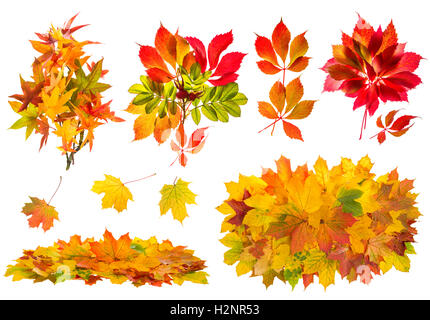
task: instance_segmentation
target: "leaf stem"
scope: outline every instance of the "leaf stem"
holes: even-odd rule
[[[48,205],[49,205],[59,189],[61,185],[62,181],[62,176],[60,176],[60,180],[58,185],[55,191],[51,197],[48,203]]]
[[[154,176],[157,174],[155,173],[152,174],[147,176],[139,179],[133,180],[123,183],[124,185],[127,184],[136,182],[141,181]]]

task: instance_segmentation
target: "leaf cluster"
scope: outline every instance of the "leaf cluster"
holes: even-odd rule
[[[308,169],[307,165],[299,166],[294,172],[288,159],[282,157],[276,162],[277,170],[264,169],[261,177],[240,175],[238,182],[225,183],[230,197],[217,208],[225,215],[221,232],[227,232],[221,242],[230,249],[224,255],[224,262],[233,266],[237,261],[236,270],[238,275],[251,272],[251,276],[262,276],[264,284],[269,287],[276,277],[294,287],[302,278],[305,288],[314,281],[314,277],[318,276],[320,284],[326,287],[334,283],[336,272],[351,282],[360,277],[362,282],[369,283],[373,274],[385,273],[393,267],[400,271],[407,272],[410,266],[409,254],[414,253],[412,245],[416,231],[412,226],[420,215],[415,202],[417,195],[412,192],[413,180],[400,180],[396,169],[378,178],[370,171],[373,165],[368,157],[364,157],[355,165],[351,160],[343,158],[340,164],[329,169],[325,160],[319,158],[312,169]]]
[[[201,270],[205,268],[204,262],[193,255],[193,251],[181,246],[174,247],[170,241],[166,240],[160,243],[153,237],[147,240],[142,240],[138,238],[131,239],[127,233],[116,240],[110,232],[106,230],[103,239],[98,242],[91,238],[82,241],[80,236],[76,235],[72,236],[68,242],[60,240],[49,247],[38,247],[34,250],[24,250],[24,255],[16,260],[16,264],[8,266],[5,276],[12,276],[14,281],[25,279],[31,279],[37,282],[48,280],[55,284],[70,280],[84,280],[86,285],[92,285],[103,279],[108,279],[115,284],[121,284],[129,280],[136,287],[146,284],[158,286],[175,283],[180,285],[185,281],[207,284],[207,274]]]

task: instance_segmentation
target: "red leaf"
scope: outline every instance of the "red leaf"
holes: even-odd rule
[[[381,131],[377,136],[378,141],[381,145],[386,139],[386,135],[385,131]]]
[[[263,59],[268,61],[272,63],[274,65],[279,66],[277,59],[277,57],[271,42],[268,38],[261,36],[257,35],[257,38],[255,42],[255,46],[257,54]]]
[[[218,35],[213,38],[208,47],[208,58],[209,62],[210,70],[214,69],[217,65],[221,54],[233,41],[233,35],[231,30],[230,32]]]
[[[200,128],[195,130],[192,134],[187,148],[195,148],[200,145],[205,137],[205,131],[209,128],[207,127],[203,127],[205,128]]]
[[[225,74],[221,77],[220,78],[215,80],[213,79],[208,80],[212,85],[217,86],[222,86],[235,81],[238,77],[238,74],[234,73],[228,73],[230,74]]]
[[[167,66],[166,65],[164,61],[158,52],[156,48],[149,46],[140,46],[139,55],[139,56],[144,67],[149,69],[152,68],[157,68],[165,71],[168,72]]]
[[[204,44],[198,39],[194,37],[185,37],[185,38],[193,49],[194,49],[195,55],[196,60],[199,64],[201,68],[201,72],[203,73],[206,71],[207,63],[206,52]]]
[[[243,59],[246,54],[245,54],[238,52],[232,52],[223,56],[215,71],[212,76],[214,77],[219,76],[223,76],[230,73],[235,73],[240,67],[241,63]]]
[[[416,118],[416,116],[412,116],[406,115],[397,119],[392,125],[392,126],[388,129],[398,131],[402,130],[409,125],[410,121]]]
[[[188,160],[186,155],[182,152],[179,157],[179,161],[182,167],[185,167],[187,163]]]
[[[408,89],[412,89],[414,88],[422,82],[420,78],[416,75],[410,72],[406,71],[405,72],[401,72],[393,75],[387,78],[390,82],[404,87]]]
[[[147,74],[151,79],[152,80],[158,82],[165,83],[169,82],[174,78],[170,73],[165,71],[158,68],[151,68],[146,70]]]
[[[395,116],[400,110],[394,110],[390,112],[386,115],[385,120],[385,126],[388,127],[392,124],[393,121]]]
[[[260,60],[262,61],[258,61],[257,64],[259,68],[262,72],[266,74],[273,75],[281,71],[283,69],[278,68],[268,61],[264,60]]]
[[[300,129],[294,125],[284,120],[283,121],[283,127],[285,132],[287,136],[293,139],[297,139],[303,141],[303,140]]]

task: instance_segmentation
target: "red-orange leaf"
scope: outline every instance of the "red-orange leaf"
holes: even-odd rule
[[[30,197],[32,203],[25,203],[24,207],[23,207],[22,211],[25,215],[30,216],[28,222],[30,227],[35,228],[42,224],[42,227],[45,232],[50,229],[53,225],[54,220],[58,220],[58,213],[53,206],[49,205],[46,201],[42,199],[42,200],[35,197]]]
[[[262,61],[258,61],[257,64],[259,68],[263,73],[271,75],[275,74],[281,71],[282,69],[275,66],[271,63],[265,60],[260,60]]]
[[[257,35],[257,38],[255,42],[255,46],[257,54],[263,59],[268,61],[274,65],[279,66],[277,59],[277,57],[271,42],[267,37]]]
[[[288,29],[285,25],[281,18],[281,20],[275,28],[272,34],[272,39],[273,47],[278,55],[279,55],[282,61],[285,62],[288,52],[289,47],[289,43],[291,39],[291,35]]]
[[[145,68],[156,68],[166,71],[164,72],[168,72],[168,69],[163,59],[158,52],[156,48],[149,46],[140,46],[139,55],[141,61]]]
[[[283,129],[287,136],[293,139],[297,139],[303,141],[303,140],[300,129],[294,125],[287,121],[283,120]]]
[[[306,32],[303,33],[297,36],[292,40],[290,48],[290,61],[289,66],[291,66],[298,58],[303,57],[306,53],[309,47],[308,43],[305,37]]]
[[[107,229],[104,234],[104,241],[95,242],[91,243],[91,251],[96,255],[97,259],[104,262],[111,263],[117,260],[125,260],[133,257],[137,255],[137,252],[130,247],[131,243],[131,240],[128,234],[122,235],[117,241]]]
[[[155,46],[159,53],[162,58],[166,61],[174,68],[176,68],[176,50],[177,42],[175,36],[168,31],[161,23],[156,35],[155,40]]]

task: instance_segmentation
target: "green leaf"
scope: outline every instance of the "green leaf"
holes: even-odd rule
[[[128,91],[130,92],[128,93],[137,94],[144,93],[148,92],[147,88],[142,84],[135,84],[131,86]]]
[[[143,105],[147,103],[152,100],[154,96],[153,95],[152,93],[140,93],[142,94],[138,94],[133,100],[132,103],[135,105]]]
[[[349,190],[342,188],[339,192],[337,196],[337,200],[335,204],[335,206],[342,205],[342,208],[343,212],[347,213],[351,213],[354,217],[361,216],[363,213],[363,209],[361,203],[354,201],[359,198],[363,195],[362,191],[357,189],[353,189]]]
[[[220,100],[223,101],[230,100],[234,98],[238,93],[239,88],[237,83],[232,82],[224,86],[221,96]]]
[[[238,104],[239,105],[245,105],[248,101],[247,97],[242,93],[239,92],[231,101],[232,101]]]
[[[196,62],[196,63],[193,64],[190,69],[190,76],[192,80],[197,80],[198,78],[201,74],[201,69],[200,64]]]
[[[102,69],[103,59],[101,59],[95,64],[87,78],[87,83],[84,89],[88,90],[93,88],[96,84],[100,78],[102,73]]]
[[[37,127],[37,123],[38,113],[37,107],[31,104],[29,104],[27,109],[19,113],[22,117],[15,122],[10,128],[11,129],[19,129],[25,127],[26,127],[26,140],[32,134],[33,130]]]
[[[197,108],[195,108],[191,110],[191,112],[192,118],[196,125],[199,125],[201,118],[201,113],[199,109]]]
[[[146,104],[145,109],[146,113],[148,114],[152,113],[153,110],[159,105],[161,98],[159,96],[155,96],[151,101]]]
[[[234,117],[240,117],[241,115],[241,110],[239,106],[236,102],[232,101],[222,101],[224,102],[220,102],[220,103],[228,113]]]
[[[159,107],[158,114],[160,118],[164,118],[166,116],[167,112],[167,100],[163,100],[160,104]]]
[[[217,113],[214,109],[214,108],[208,105],[203,105],[201,110],[204,116],[205,115],[209,120],[214,121],[218,121]]]
[[[177,109],[177,105],[176,101],[170,101],[168,105],[169,107],[169,112],[174,115],[176,115]]]
[[[215,111],[216,111],[217,117],[221,122],[227,122],[229,121],[229,117],[227,111],[226,112],[222,105],[216,102],[212,104],[212,105]]]

